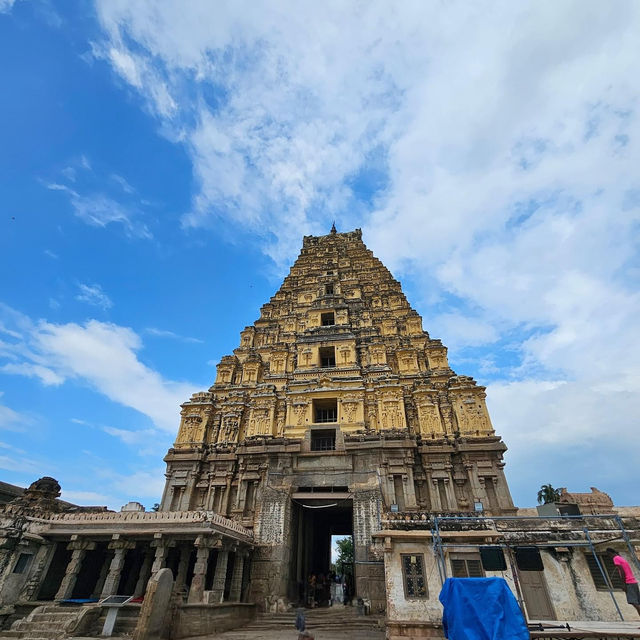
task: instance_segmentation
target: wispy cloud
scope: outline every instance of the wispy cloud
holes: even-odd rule
[[[200,344],[203,343],[203,340],[196,338],[184,336],[178,334],[168,330],[163,330],[156,328],[151,327],[145,329],[145,333],[157,337],[163,338],[167,338],[187,343],[196,343]]]
[[[15,431],[23,431],[31,425],[33,424],[34,420],[32,417],[26,414],[18,412],[3,404],[0,404],[0,430]],[[8,445],[4,445],[5,448],[10,446]]]
[[[152,235],[148,227],[143,221],[143,213],[139,207],[139,203],[135,200],[136,190],[123,176],[113,173],[104,177],[94,170],[88,158],[83,155],[61,171],[64,181],[42,181],[49,190],[62,192],[67,196],[76,216],[89,225],[100,227],[106,227],[113,224],[120,225],[129,236],[150,239]],[[111,184],[111,189],[106,188]]]
[[[102,289],[100,285],[96,284],[91,285],[80,283],[78,286],[79,292],[75,297],[76,300],[95,306],[99,307],[106,310],[112,307],[113,303],[106,293]]]
[[[5,373],[37,377],[43,384],[58,385],[68,380],[76,380],[89,386],[113,401],[136,410],[149,417],[159,429],[174,434],[178,420],[179,405],[202,385],[165,379],[161,374],[144,364],[138,357],[137,353],[142,347],[142,340],[132,329],[114,324],[90,320],[83,325],[74,323],[56,324],[42,320],[35,322],[5,306],[0,309],[15,320],[16,314],[25,330],[21,338],[14,341],[6,352],[11,359],[0,368]]]
[[[14,5],[16,0],[0,0],[0,13],[9,13]]]

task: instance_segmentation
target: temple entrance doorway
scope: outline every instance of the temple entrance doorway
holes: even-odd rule
[[[353,535],[353,503],[345,486],[338,491],[333,491],[329,488],[317,489],[317,493],[309,492],[305,495],[300,491],[294,493],[292,500],[292,538],[288,596],[291,601],[304,606],[328,606],[331,601],[332,593],[330,577],[332,573],[331,556],[332,536],[348,537]],[[352,567],[348,569],[348,587],[351,596],[355,583]]]

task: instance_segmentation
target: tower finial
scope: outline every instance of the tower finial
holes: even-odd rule
[[[331,234],[335,234],[337,233],[335,225],[335,221],[334,221],[331,228],[330,232]]]

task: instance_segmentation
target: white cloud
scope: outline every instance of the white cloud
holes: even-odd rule
[[[451,312],[438,315],[430,319],[428,330],[436,336],[441,335],[453,336],[453,340],[449,340],[447,347],[452,348],[461,347],[471,345],[481,345],[494,342],[498,339],[498,333],[495,327],[488,321],[482,318],[472,317],[456,312]]]
[[[112,224],[121,224],[128,236],[146,239],[152,238],[152,234],[146,224],[141,221],[141,214],[134,203],[124,203],[117,199],[99,191],[93,191],[82,194],[78,188],[74,189],[58,182],[48,182],[45,186],[50,190],[64,192],[67,196],[76,216],[89,225],[104,228]],[[125,195],[132,195],[125,191]]]
[[[122,506],[132,500],[139,501],[149,507],[154,503],[160,501],[164,488],[164,476],[162,467],[153,467],[145,469],[139,469],[130,473],[121,470],[117,471],[87,452],[82,452],[92,458],[92,473],[95,480],[99,485],[100,491],[88,491],[82,487],[82,481],[78,477],[62,478],[60,482],[62,487],[62,499],[85,505],[105,505],[110,509],[119,511]]]
[[[524,380],[516,382],[491,384],[488,388],[488,404],[495,427],[503,437],[508,447],[506,472],[513,492],[522,497],[520,506],[530,506],[535,503],[535,492],[541,484],[549,482],[555,486],[573,487],[575,491],[588,491],[592,485],[619,497],[619,504],[635,504],[634,487],[630,485],[627,471],[640,465],[640,435],[637,428],[637,416],[640,411],[640,395],[621,389],[602,388],[581,382]]]
[[[25,362],[19,363],[6,363],[0,367],[0,371],[9,374],[22,375],[28,377],[34,377],[39,379],[45,386],[57,386],[63,383],[65,378],[50,368],[43,365]]]
[[[161,498],[165,485],[164,470],[161,466],[150,471],[138,471],[128,475],[123,475],[114,478],[113,487],[124,495],[131,495],[134,488],[137,496],[154,499],[159,502]]]
[[[158,372],[145,365],[138,357],[137,353],[142,347],[142,340],[132,329],[113,324],[90,320],[83,325],[74,323],[56,324],[43,321],[31,323],[23,315],[22,324],[30,327],[23,341],[12,344],[10,350],[11,356],[21,361],[4,363],[2,372],[39,377],[44,384],[60,384],[66,380],[73,379],[88,385],[113,401],[136,410],[150,418],[157,427],[170,433],[175,433],[179,418],[179,405],[200,387],[191,383],[167,380]]]
[[[61,499],[74,504],[79,504],[83,506],[103,506],[112,505],[120,500],[116,497],[98,492],[78,490],[67,490],[63,488],[61,492]]]
[[[189,343],[203,343],[203,340],[196,338],[186,336],[182,336],[171,331],[167,330],[163,330],[156,328],[151,327],[145,329],[145,333],[157,337],[173,339],[179,341]]]
[[[10,431],[23,431],[33,423],[33,419],[27,415],[16,411],[5,405],[0,404],[0,429]]]
[[[15,2],[15,0],[0,0],[0,13],[9,13],[11,10]]]
[[[8,456],[0,455],[0,468],[7,471],[18,472],[38,473],[40,470],[38,462],[25,457],[12,455],[13,456]]]
[[[145,429],[135,430],[123,429],[107,426],[101,428],[106,433],[121,440],[125,444],[131,447],[137,447],[137,454],[143,456],[153,456],[159,459],[165,453],[168,443],[163,435],[154,429]]]
[[[80,283],[78,285],[79,292],[75,297],[76,300],[95,306],[102,308],[104,310],[111,308],[113,303],[106,293],[102,289],[100,285],[96,284],[91,285]]]
[[[489,397],[514,460],[519,446],[528,455],[518,458],[523,477],[536,473],[536,465],[556,444],[553,433],[569,434],[577,442],[608,437],[614,423],[619,442],[635,441],[634,426],[624,417],[637,414],[640,353],[637,238],[640,219],[640,89],[636,80],[640,46],[640,5],[628,0],[611,5],[590,1],[555,3],[450,3],[445,7],[418,2],[389,3],[235,3],[231,5],[130,3],[123,1],[97,4],[106,39],[95,48],[144,99],[165,135],[183,145],[191,157],[197,188],[185,226],[206,226],[222,219],[235,232],[242,228],[263,236],[264,250],[281,264],[292,258],[304,233],[326,232],[333,217],[341,228],[363,226],[368,245],[424,299],[425,328],[451,345],[453,362],[468,345],[483,345],[481,370],[490,372],[504,360],[493,344],[509,334],[520,346],[518,362],[501,368],[502,386],[491,384]],[[624,472],[612,458],[604,467],[622,493]],[[381,174],[377,190],[363,199],[356,184]]]

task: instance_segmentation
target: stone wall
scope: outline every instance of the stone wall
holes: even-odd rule
[[[214,605],[202,604],[189,604],[179,607],[177,617],[172,630],[172,639],[177,640],[183,638],[206,635],[208,636],[241,626],[253,620],[256,615],[256,608],[254,604],[236,603],[223,603]]]

